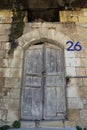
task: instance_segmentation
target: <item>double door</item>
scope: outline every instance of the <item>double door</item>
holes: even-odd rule
[[[64,119],[65,117],[66,108],[65,101],[65,93],[64,74],[64,60],[63,49],[60,48],[60,47],[47,43],[43,43],[45,44],[39,44],[32,46],[24,52],[24,62],[23,81],[22,95],[21,104],[21,119],[30,120],[49,120]]]

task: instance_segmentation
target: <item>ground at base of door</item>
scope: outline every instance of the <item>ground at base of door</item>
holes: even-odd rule
[[[72,127],[68,128],[70,127],[62,128],[41,128],[35,127],[37,128],[25,128],[13,129],[14,128],[8,130],[78,130],[75,128],[70,128]]]

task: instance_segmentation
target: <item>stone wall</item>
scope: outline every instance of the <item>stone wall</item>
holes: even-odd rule
[[[23,51],[28,45],[33,44],[39,41],[43,41],[44,40],[59,43],[64,47],[65,65],[65,78],[67,77],[66,93],[67,113],[67,120],[63,121],[47,122],[39,122],[39,127],[45,126],[49,126],[47,127],[54,126],[62,127],[67,126],[74,126],[79,125],[83,127],[85,127],[87,123],[87,42],[86,44],[87,38],[87,24],[85,23],[81,24],[81,23],[51,23],[26,23],[25,26],[23,34],[18,40],[19,44],[17,48],[15,49],[13,53],[9,54],[8,53],[8,52],[10,48],[9,37],[8,38],[9,34],[11,25],[10,21],[9,23],[3,21],[0,25],[0,121],[1,125],[4,123],[10,123],[10,124],[15,120],[20,120],[20,111],[21,105],[20,107],[22,83],[21,85],[22,77],[22,73],[23,65],[22,67],[23,61]],[[66,43],[68,40],[72,40],[75,44],[78,40],[79,41],[82,47],[82,51],[70,51],[70,52],[66,50],[68,46]],[[28,124],[28,126],[35,126],[35,122],[31,122],[33,123]],[[23,127],[26,124],[22,124]]]
[[[83,9],[78,8],[78,10],[75,10],[71,11],[73,10],[69,11],[70,10],[64,11],[60,11],[60,21],[63,22],[75,22],[79,23],[77,22],[82,23],[87,23],[87,8],[83,8]]]

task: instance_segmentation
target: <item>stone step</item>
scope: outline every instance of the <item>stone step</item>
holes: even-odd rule
[[[75,122],[71,121],[73,122],[69,121],[21,121],[21,128],[33,128],[37,127],[42,128],[64,128],[68,127],[73,128],[71,127],[75,128],[76,125]]]
[[[33,128],[25,128],[13,129],[8,129],[11,130],[77,130],[77,129],[73,127],[71,128],[72,127],[68,128],[70,127],[62,128],[40,128],[37,127]]]

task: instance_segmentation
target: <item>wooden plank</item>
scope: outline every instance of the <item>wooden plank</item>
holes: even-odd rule
[[[55,47],[57,46],[51,45],[51,46],[46,44],[45,47],[46,47],[45,50],[46,48],[45,55],[45,61],[46,75],[43,77],[45,77],[45,81],[46,81],[44,90],[45,92],[44,97],[45,95],[45,100],[44,104],[45,102],[44,111],[44,119],[64,119],[65,109],[65,97],[64,92],[65,94],[64,87],[64,65],[63,61],[64,63],[63,57],[64,59],[63,50],[60,48]]]
[[[23,103],[21,110],[22,115],[22,119],[34,120],[41,119],[42,119],[42,94],[43,96],[42,91],[42,50],[41,46],[32,46],[34,47],[30,47],[30,49],[25,51],[25,55],[24,68],[24,77],[23,81],[22,98],[22,105]]]
[[[49,119],[53,117],[56,117],[57,105],[56,91],[56,89],[55,88],[51,88],[47,87],[46,89],[45,87],[45,106],[44,106],[45,108],[44,112],[45,116],[45,120],[47,117]]]
[[[27,50],[25,53],[25,67],[26,65],[25,69],[25,73],[28,74],[34,74],[32,73],[37,74],[43,73],[42,72],[42,50],[29,50],[31,51]]]

